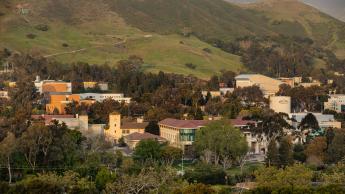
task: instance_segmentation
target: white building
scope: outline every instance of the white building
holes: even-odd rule
[[[36,76],[36,81],[35,79],[34,84],[37,90],[40,94],[47,92],[57,92],[72,93],[72,83],[70,82],[59,81],[53,80],[40,80],[40,76]]]
[[[259,74],[242,74],[235,77],[236,83],[236,87],[239,88],[249,87],[254,86],[258,86],[261,90],[263,93],[265,97],[273,96],[274,95],[279,91],[279,86],[284,83],[283,82],[279,80],[275,79]]]
[[[107,94],[99,93],[81,93],[83,94],[79,94],[81,100],[91,99],[97,101],[97,102],[101,102],[107,99],[112,99],[116,101],[121,102],[129,103],[131,102],[131,98],[125,97],[124,98],[124,94],[120,93],[116,94],[117,93],[110,94],[112,93],[105,93]]]
[[[291,97],[289,96],[271,96],[269,100],[270,100],[270,109],[271,109],[278,113],[284,113],[288,114],[291,113]]]
[[[330,97],[327,102],[324,102],[324,110],[328,109],[331,110],[336,111],[338,113],[345,112],[345,95],[341,94],[337,94],[339,95],[330,95]]]
[[[329,128],[341,128],[341,122],[339,122],[334,119],[334,115],[318,113],[312,113],[316,118],[318,122],[320,128],[326,129]],[[293,120],[291,121],[289,121],[292,126],[297,129],[302,120],[307,116],[308,112],[305,112],[301,113],[291,113],[289,114],[289,118]]]

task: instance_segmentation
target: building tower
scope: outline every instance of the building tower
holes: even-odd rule
[[[113,113],[109,115],[109,129],[105,131],[106,138],[110,141],[112,142],[117,140],[122,137],[121,124],[121,115],[118,113]]]

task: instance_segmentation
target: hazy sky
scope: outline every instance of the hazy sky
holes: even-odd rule
[[[345,0],[300,0],[319,9],[322,11],[327,13],[335,17],[344,21],[345,21]],[[248,3],[257,1],[259,0],[227,0],[229,1],[241,3]]]

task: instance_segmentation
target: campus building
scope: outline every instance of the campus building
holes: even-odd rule
[[[81,100],[94,100],[98,102],[101,102],[107,99],[111,99],[117,101],[121,103],[122,102],[129,103],[131,102],[131,98],[125,97],[124,98],[124,94],[120,93],[83,93],[79,94]]]
[[[130,134],[135,133],[144,133],[146,128],[148,124],[148,122],[143,122],[145,121],[141,118],[133,119],[122,119],[120,114],[114,113],[109,115],[109,124],[108,128],[105,132],[105,135],[109,141],[114,142],[118,141],[121,138]]]
[[[34,80],[34,84],[37,90],[40,94],[46,93],[57,92],[67,93],[71,94],[72,92],[72,83],[70,82],[61,81],[49,80],[40,80],[40,78],[41,77],[37,76],[35,82]]]
[[[109,115],[109,123],[99,124],[89,124],[89,119],[87,115],[75,115],[77,116],[71,115],[32,115],[32,119],[36,121],[43,121],[45,125],[50,125],[55,120],[61,123],[65,123],[67,127],[74,130],[78,130],[86,136],[90,137],[91,136],[103,136],[110,142],[117,142],[121,138],[129,135],[133,133],[137,133],[144,134],[148,123],[143,121],[144,120],[140,118],[136,119],[122,119],[120,114],[115,113]]]
[[[204,127],[209,123],[213,121],[209,120],[181,120],[168,118],[163,120],[159,122],[160,136],[167,140],[171,146],[179,148],[186,150],[190,150],[192,145],[195,140],[196,131]],[[250,130],[249,125],[256,125],[256,122],[252,121],[244,120],[241,118],[236,119],[230,119],[229,122],[235,127],[240,129],[243,133],[246,138],[248,145],[250,149],[250,153],[255,154],[263,154],[267,152],[267,148],[268,144],[265,138],[259,139],[257,135],[253,134]]]
[[[334,115],[328,114],[316,113],[312,113],[315,117],[318,122],[319,126],[321,129],[334,128],[341,128],[341,122],[336,121],[334,117]],[[294,127],[296,130],[300,124],[305,117],[310,113],[306,112],[303,112],[301,113],[290,113],[289,115],[290,121],[288,121],[292,127]]]
[[[73,102],[80,103],[80,96],[76,94],[70,94],[72,95],[66,94],[60,94],[56,93],[58,94],[51,94],[47,96],[47,101],[50,103],[46,104],[46,113],[49,114],[66,114],[65,107],[66,109],[67,105]]]
[[[236,87],[239,88],[249,87],[254,86],[258,86],[261,90],[263,93],[265,97],[273,96],[274,95],[279,91],[279,86],[284,83],[283,82],[279,80],[275,79],[259,74],[242,74],[235,77],[236,83]]]
[[[330,97],[327,102],[324,102],[324,110],[327,110],[325,109],[336,111],[338,113],[344,113],[345,111],[345,95],[343,94],[338,94],[334,95],[330,95]]]
[[[289,96],[271,96],[269,99],[269,103],[270,109],[271,109],[277,113],[284,113],[288,114],[291,113],[291,97]]]

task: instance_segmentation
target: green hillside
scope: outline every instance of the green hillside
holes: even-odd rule
[[[156,72],[160,70],[177,73],[192,74],[202,77],[207,77],[224,69],[238,72],[244,69],[239,56],[224,52],[204,42],[212,43],[215,39],[227,42],[246,36],[276,36],[281,34],[289,36],[309,37],[313,39],[317,45],[336,51],[339,56],[345,55],[344,23],[336,20],[320,12],[315,9],[293,0],[269,0],[264,3],[270,4],[269,10],[259,4],[242,7],[228,3],[222,0],[72,0],[1,0],[0,5],[0,47],[7,48],[22,52],[40,53],[51,59],[67,63],[82,61],[97,64],[107,63],[112,64],[133,54],[144,58],[146,64],[144,68],[148,71]],[[192,62],[195,66],[195,70],[184,65]]]
[[[53,1],[33,1],[27,1],[29,13],[23,15],[19,13],[15,6],[25,1],[14,1],[0,8],[0,12],[3,13],[0,17],[1,24],[0,33],[0,47],[8,48],[23,52],[38,53],[42,54],[48,58],[67,63],[78,62],[80,61],[95,64],[101,64],[105,63],[114,64],[118,61],[126,58],[131,55],[137,55],[144,58],[146,65],[144,66],[145,70],[155,72],[160,70],[168,72],[187,74],[192,74],[203,78],[207,78],[214,74],[219,72],[224,69],[230,70],[238,72],[244,69],[240,61],[240,57],[227,53],[204,42],[193,36],[189,37],[174,34],[168,35],[162,35],[155,33],[147,33],[128,25],[114,12],[110,10],[107,4],[89,0],[81,1],[79,5],[74,1],[63,0]],[[48,31],[43,31],[36,29],[41,23],[49,27]],[[191,63],[197,66],[193,69],[185,66],[186,63]],[[32,39],[28,38],[28,34],[34,34],[36,37]],[[203,50],[207,47],[207,52]]]
[[[345,50],[345,24],[315,9],[296,0],[265,0],[258,3],[241,6],[228,3],[222,0],[180,0],[170,1],[148,0],[114,0],[112,8],[124,18],[126,22],[145,31],[149,31],[161,33],[178,33],[182,31],[187,27],[191,29],[192,33],[203,40],[208,41],[213,39],[230,40],[250,35],[261,36],[274,36],[280,34],[290,36],[308,37],[314,40],[317,46],[333,50],[341,57],[345,57],[343,54]]]

